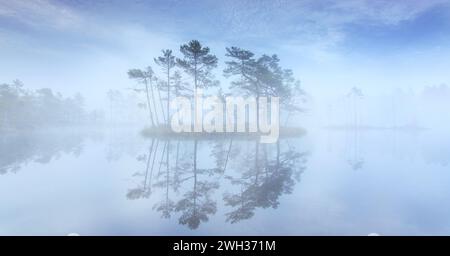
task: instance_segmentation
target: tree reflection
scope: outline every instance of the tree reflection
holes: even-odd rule
[[[298,151],[294,148],[280,142],[272,145],[260,144],[254,141],[215,140],[211,142],[183,140],[172,142],[167,139],[161,143],[159,139],[153,139],[148,152],[137,159],[145,163],[145,170],[134,175],[141,179],[136,188],[129,190],[127,195],[128,199],[148,198],[153,190],[158,190],[158,195],[152,208],[161,213],[161,217],[168,218],[176,214],[180,224],[196,230],[202,222],[207,222],[211,216],[217,212],[217,198],[223,198],[225,206],[231,207],[232,211],[225,213],[227,221],[232,223],[251,218],[258,208],[277,208],[281,196],[292,192],[306,166],[307,153]],[[221,196],[216,193],[220,186],[225,186],[226,192]],[[211,162],[205,163],[207,159],[200,158],[208,152]]]
[[[156,142],[155,151],[153,148],[155,143],[155,139],[152,139],[151,145],[149,148],[148,154],[136,157],[138,161],[145,161],[146,163],[144,172],[136,172],[133,176],[144,176],[144,180],[139,184],[138,184],[136,188],[130,189],[128,190],[127,197],[128,199],[133,200],[141,198],[148,198],[151,193],[151,180],[153,172],[154,167],[154,163],[158,149],[159,141]],[[151,161],[151,166],[149,165]],[[150,180],[150,182],[147,181]],[[150,185],[147,184],[150,183]]]
[[[170,170],[170,161],[169,163],[170,155],[170,141],[168,141],[167,144],[167,151],[164,150],[166,158],[166,160],[164,164],[166,166],[166,170],[163,179],[155,184],[156,187],[160,187],[164,189],[165,191],[165,195],[162,201],[154,205],[153,209],[157,209],[156,210],[161,212],[163,218],[170,218],[171,214],[174,210],[175,209],[175,205],[174,201],[170,199],[170,187],[172,183],[171,181]],[[162,166],[162,162],[161,161],[160,166],[161,167]],[[164,158],[164,153],[163,156]]]
[[[252,159],[253,161],[242,161],[243,170],[239,176],[228,176],[232,183],[240,188],[240,192],[236,193],[229,193],[224,195],[224,200],[226,205],[231,206],[234,210],[226,214],[227,220],[232,223],[251,218],[257,208],[276,208],[279,204],[279,199],[281,195],[291,193],[295,184],[300,180],[300,174],[305,170],[305,167],[307,153],[299,153],[290,148],[281,153],[280,142],[276,143],[276,152],[275,159],[269,159],[267,145],[263,145],[262,154],[260,152],[261,145],[255,142],[255,151],[244,156],[246,160]]]
[[[182,198],[177,202],[175,210],[182,213],[179,219],[179,224],[186,225],[191,229],[195,229],[199,227],[200,223],[208,221],[208,215],[214,214],[217,211],[216,202],[210,198],[212,192],[219,187],[217,182],[208,180],[209,177],[213,176],[217,169],[218,168],[206,169],[198,168],[198,141],[194,140],[193,159],[193,164],[192,175],[184,180],[184,182],[191,180],[192,188],[183,194]],[[202,179],[205,175],[206,177]]]
[[[352,132],[352,141],[350,147],[351,152],[349,157],[348,160],[348,164],[350,165],[351,169],[356,171],[357,170],[363,169],[365,161],[362,155],[361,150],[362,145],[361,144],[361,133],[359,128],[355,127],[351,132]]]
[[[46,136],[46,134],[38,133],[21,134],[1,136],[0,143],[0,174],[12,173],[16,173],[25,165],[29,163],[34,162],[42,164],[46,164],[64,155],[72,155],[78,157],[82,152],[83,147],[82,143],[87,134],[75,133],[71,133],[59,132],[61,133],[52,134],[52,136]]]

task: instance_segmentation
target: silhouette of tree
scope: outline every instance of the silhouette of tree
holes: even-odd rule
[[[288,149],[285,153],[280,151],[280,145],[278,141],[276,152],[276,159],[269,161],[265,146],[263,149],[262,160],[260,157],[260,147],[259,143],[255,143],[255,150],[253,155],[245,155],[243,163],[248,163],[244,165],[244,172],[242,172],[241,177],[228,176],[232,184],[240,186],[240,193],[233,194],[229,193],[224,195],[225,204],[236,209],[227,213],[227,221],[234,223],[251,218],[257,208],[277,208],[279,201],[281,195],[291,193],[294,185],[299,181],[300,175],[306,167],[305,166],[307,153],[299,153],[292,149]],[[254,162],[248,161],[253,158]]]
[[[16,79],[12,84],[0,84],[0,130],[27,130],[40,127],[61,126],[65,126],[77,124],[82,124],[88,121],[91,116],[84,110],[84,98],[78,93],[71,97],[64,97],[59,93],[54,93],[50,88],[44,88],[33,91],[25,89],[23,83]]]
[[[357,87],[352,87],[350,91],[347,95],[347,97],[353,101],[353,115],[354,127],[357,128],[358,124],[358,100],[362,99],[364,96],[361,89]]]
[[[152,180],[155,162],[157,151],[158,153],[159,140],[156,140],[156,146],[155,144],[155,140],[153,139],[151,144],[147,155],[144,155],[137,158],[138,161],[145,161],[146,165],[145,166],[145,172],[135,172],[134,176],[142,177],[143,175],[144,180],[135,187],[137,188],[129,189],[127,193],[127,198],[130,200],[134,200],[142,198],[148,198],[151,193],[152,184]]]
[[[200,42],[196,40],[192,40],[188,43],[180,46],[180,50],[183,55],[183,59],[177,59],[177,64],[189,75],[193,78],[194,86],[194,93],[196,94],[198,88],[206,88],[218,85],[217,81],[213,81],[213,76],[211,72],[217,65],[218,60],[216,56],[211,54],[209,47],[202,46]]]
[[[298,112],[302,110],[299,105],[305,101],[304,92],[300,87],[300,82],[294,78],[292,70],[286,69],[282,69],[279,63],[280,61],[277,55],[263,55],[255,60],[253,52],[236,47],[226,48],[226,54],[231,60],[225,62],[227,66],[224,70],[224,76],[229,77],[236,76],[240,78],[231,82],[230,89],[234,90],[237,89],[243,92],[247,96],[252,96],[256,97],[257,103],[257,125],[259,125],[259,98],[262,96],[269,96],[280,97],[282,106],[287,109],[289,114],[293,112]]]
[[[210,169],[201,169],[197,168],[197,154],[198,142],[196,139],[194,143],[192,176],[184,180],[193,179],[193,185],[192,189],[184,193],[183,197],[176,205],[175,211],[182,213],[179,219],[179,224],[186,225],[191,229],[195,229],[199,227],[200,223],[208,221],[208,215],[214,214],[217,209],[216,202],[210,198],[212,191],[218,188],[218,183],[205,180],[200,180],[201,175],[208,174],[209,178],[217,169],[216,168]]]
[[[149,111],[149,116],[151,123],[152,127],[159,123],[159,120],[156,106],[156,102],[153,87],[153,83],[156,82],[156,78],[154,77],[154,73],[151,67],[149,66],[145,70],[135,69],[131,69],[128,71],[128,75],[130,79],[134,79],[140,83],[144,84],[144,88],[146,95],[148,111]],[[153,107],[155,112],[153,113],[151,106],[150,99],[150,92],[152,97]]]
[[[86,139],[86,135],[82,133],[76,133],[66,134],[64,133],[52,134],[52,136],[46,136],[30,133],[18,135],[10,134],[3,134],[0,140],[0,174],[15,173],[19,171],[25,165],[32,162],[43,164],[46,164],[64,155],[71,155],[77,157],[82,153],[83,146],[82,142]]]

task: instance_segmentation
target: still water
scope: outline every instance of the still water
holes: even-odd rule
[[[295,138],[283,138],[276,144],[260,144],[253,140],[224,138],[219,140],[194,140],[170,138],[144,138],[136,131],[128,128],[104,131],[53,131],[5,135],[0,138],[0,235],[66,235],[73,232],[82,235],[366,235],[373,232],[382,235],[450,235],[450,169],[448,165],[450,157],[450,137],[447,132],[434,130],[413,131],[397,130],[340,130],[310,129],[305,135]]]

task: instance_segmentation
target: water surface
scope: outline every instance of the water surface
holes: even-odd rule
[[[449,169],[450,137],[443,131],[432,130],[418,131],[390,130],[310,130],[302,137],[281,139],[277,144],[260,144],[254,140],[225,138],[218,140],[198,140],[142,137],[138,131],[129,129],[111,129],[107,131],[51,131],[1,136],[0,142],[0,235],[65,235],[71,233],[86,235],[366,235],[370,233],[385,235],[450,235],[450,210]]]

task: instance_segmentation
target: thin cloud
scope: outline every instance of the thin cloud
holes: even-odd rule
[[[8,18],[25,25],[40,28],[43,26],[55,29],[60,29],[79,28],[83,20],[81,16],[69,7],[58,3],[46,0],[16,0],[12,1],[8,0],[0,0],[0,17]]]

